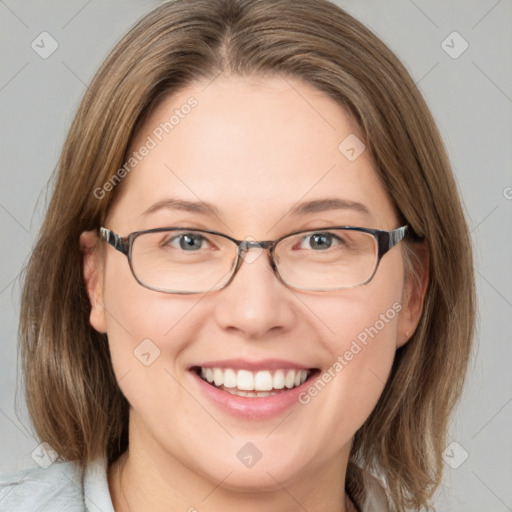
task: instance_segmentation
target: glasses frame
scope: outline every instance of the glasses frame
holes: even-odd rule
[[[410,233],[407,224],[391,230],[383,230],[349,226],[333,226],[297,231],[287,234],[275,240],[259,241],[238,240],[226,234],[211,230],[182,227],[164,227],[132,232],[128,236],[124,237],[104,227],[99,228],[101,239],[123,254],[128,258],[129,266],[133,276],[140,285],[148,289],[163,293],[174,294],[191,294],[208,293],[211,289],[204,292],[186,291],[171,291],[152,287],[140,281],[133,269],[132,260],[132,249],[134,240],[139,236],[146,233],[177,231],[207,233],[224,237],[237,245],[237,259],[231,277],[222,287],[214,291],[222,290],[232,282],[240,267],[243,259],[243,253],[247,253],[251,247],[258,247],[269,251],[271,268],[280,281],[286,286],[293,289],[303,291],[322,291],[327,292],[352,288],[364,285],[371,281],[375,275],[383,256],[405,238]],[[321,289],[306,289],[294,287],[285,282],[279,273],[274,258],[274,250],[278,243],[289,237],[304,233],[311,233],[328,231],[334,229],[340,229],[368,233],[376,239],[377,245],[377,261],[372,275],[365,281],[356,285],[327,290]]]

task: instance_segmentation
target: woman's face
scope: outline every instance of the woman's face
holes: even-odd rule
[[[332,479],[344,474],[352,437],[376,405],[388,377],[396,349],[414,329],[416,319],[405,302],[404,267],[400,245],[384,256],[373,279],[364,286],[329,292],[296,291],[285,286],[270,269],[268,251],[253,248],[229,286],[216,292],[187,295],[162,293],[145,288],[134,279],[125,256],[106,244],[102,264],[88,262],[99,271],[87,284],[94,298],[90,322],[98,331],[107,332],[114,369],[122,391],[131,405],[130,450],[140,449],[158,470],[175,466],[218,483],[235,488],[273,488],[329,471]],[[196,83],[164,101],[140,131],[129,152],[138,151],[137,163],[124,179],[120,196],[104,226],[123,236],[142,229],[179,226],[220,231],[240,240],[273,240],[294,231],[344,225],[390,230],[399,226],[397,216],[368,154],[354,137],[363,138],[344,110],[325,94],[297,80],[276,78],[219,78],[211,82]],[[256,397],[236,396],[201,379],[196,368],[217,368],[218,379],[238,377],[237,384],[253,379],[275,385],[292,370],[318,370],[298,388],[279,390],[275,395]],[[299,204],[326,199],[347,201],[345,207],[312,210],[301,214],[289,213]],[[171,199],[212,205],[217,209],[182,209],[160,203]]]

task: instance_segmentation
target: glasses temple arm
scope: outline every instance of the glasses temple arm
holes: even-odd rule
[[[129,243],[122,238],[121,236],[106,228],[102,227],[100,229],[100,237],[115,249],[121,252],[126,255],[128,255],[129,249]]]

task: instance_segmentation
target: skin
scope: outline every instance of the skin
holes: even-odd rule
[[[92,304],[90,323],[96,330],[107,333],[114,368],[121,390],[131,404],[128,454],[109,466],[108,479],[115,511],[169,510],[294,512],[300,505],[311,512],[353,510],[343,488],[352,437],[373,410],[386,383],[397,347],[405,343],[418,324],[426,286],[425,274],[419,286],[406,278],[400,245],[385,255],[374,278],[364,286],[332,292],[308,292],[288,289],[271,271],[264,251],[251,263],[244,263],[230,286],[209,294],[187,295],[165,294],[144,288],[135,281],[125,256],[104,243],[100,252],[95,232],[84,232],[81,237],[86,285]],[[355,123],[339,105],[320,91],[297,80],[277,78],[245,78],[221,76],[211,83],[196,83],[165,100],[140,131],[131,150],[140,148],[154,129],[193,95],[199,103],[127,176],[104,226],[124,236],[136,230],[177,225],[218,230],[241,240],[250,236],[257,240],[275,239],[295,230],[341,224],[392,230],[399,226],[397,214],[366,150],[352,163],[337,148],[349,134],[360,134]],[[397,301],[403,308],[308,405],[298,404],[278,417],[262,420],[243,420],[217,409],[199,390],[187,368],[198,362],[238,357],[252,360],[280,358],[327,370],[364,328],[371,326]],[[332,210],[295,218],[286,214],[297,202],[334,196],[366,205],[369,215],[353,210]],[[164,209],[144,217],[142,213],[156,202],[169,197],[208,201],[221,209],[220,217]],[[159,348],[160,356],[149,366],[142,365],[132,352],[147,337]],[[257,446],[264,456],[256,465],[247,469],[235,455],[247,441]]]

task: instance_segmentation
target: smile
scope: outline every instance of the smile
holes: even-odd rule
[[[219,389],[234,395],[246,397],[264,397],[273,395],[299,386],[306,381],[309,376],[313,373],[314,369],[283,369],[252,371],[244,369],[222,368],[216,367],[210,368],[199,367],[195,369],[197,374],[205,381]]]
[[[188,373],[192,378],[191,382],[197,391],[197,396],[205,399],[213,406],[223,412],[241,419],[250,420],[262,420],[275,417],[285,413],[295,406],[300,405],[298,397],[314,380],[321,375],[321,370],[317,367],[309,367],[299,362],[282,359],[245,359],[238,358],[199,362],[188,367]]]

